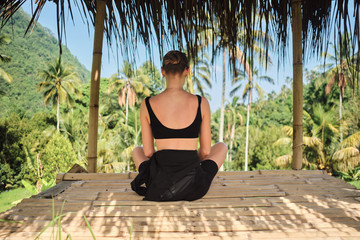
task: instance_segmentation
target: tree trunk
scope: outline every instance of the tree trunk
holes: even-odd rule
[[[221,106],[220,120],[219,135],[219,142],[223,142],[224,124],[224,111],[225,93],[225,86],[226,82],[225,73],[225,47],[223,50],[223,74],[222,89]]]
[[[130,87],[127,82],[126,87],[126,120],[125,124],[127,127],[128,115],[128,111],[129,99]]]
[[[246,138],[245,155],[245,163],[244,170],[247,171],[248,169],[248,153],[249,137],[249,124],[250,108],[250,93],[248,96],[247,116],[246,129]]]
[[[225,48],[223,48],[223,75],[222,90],[221,107],[220,118],[219,135],[219,142],[223,142],[224,126],[224,113],[225,91],[225,55]],[[222,165],[219,170],[222,171],[223,171],[224,168],[223,165]]]
[[[342,122],[341,124],[342,116],[342,87],[340,87],[339,103],[339,115],[340,127],[339,125],[340,130],[339,128],[340,134],[340,142],[344,141],[343,140],[343,139]]]
[[[59,94],[57,97],[57,132],[59,132],[59,103],[60,105],[59,98]]]
[[[89,173],[95,173],[97,170],[97,147],[98,125],[98,112],[99,98],[100,76],[101,64],[102,50],[104,27],[104,21],[106,10],[106,0],[97,0],[96,3],[95,29],[94,38],[93,56],[91,78],[90,94],[89,117],[88,144],[88,164],[87,169]]]
[[[231,130],[230,139],[229,154],[229,163],[233,162],[232,161],[232,151],[234,139],[235,133],[235,121],[232,125]],[[233,120],[236,121],[236,118]]]
[[[292,28],[293,50],[293,154],[292,169],[296,170],[300,170],[302,167],[302,157],[303,135],[303,128],[302,124],[303,114],[303,75],[302,52],[302,27],[301,4],[301,0],[291,0],[292,16]]]

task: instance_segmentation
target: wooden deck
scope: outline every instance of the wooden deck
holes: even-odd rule
[[[208,240],[217,239],[329,239],[360,239],[360,190],[342,180],[318,170],[261,170],[244,172],[220,172],[215,178],[213,184],[208,193],[203,199],[191,202],[182,201],[176,202],[156,202],[142,201],[142,197],[132,191],[129,184],[135,174],[67,173],[58,175],[58,183],[50,192],[58,192],[54,198],[56,211],[60,210],[64,199],[64,213],[69,212],[61,219],[62,239],[70,232],[72,239],[92,239],[91,234],[82,215],[87,217],[97,239],[204,239]],[[52,200],[48,190],[46,194],[40,194],[24,200],[12,209],[0,214],[0,218],[25,222],[22,224],[18,223],[0,222],[0,239],[34,239],[52,218]],[[49,226],[40,239],[49,239],[53,228]]]

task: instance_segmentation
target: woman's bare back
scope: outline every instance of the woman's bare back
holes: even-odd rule
[[[177,90],[168,89],[155,96],[150,98],[149,102],[154,113],[158,119],[165,127],[173,129],[180,129],[185,128],[192,124],[196,116],[198,107],[198,100],[197,96],[192,94],[185,91],[181,91]],[[155,139],[156,146],[157,150],[166,149],[183,149],[194,150],[198,148],[198,138],[171,138],[169,139]]]

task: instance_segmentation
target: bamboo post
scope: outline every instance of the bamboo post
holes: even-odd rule
[[[90,94],[89,117],[88,142],[88,162],[87,169],[89,173],[96,173],[97,169],[97,144],[98,122],[99,91],[100,83],[100,76],[101,64],[102,50],[103,40],[104,24],[106,1],[104,0],[97,0],[96,5],[95,28],[94,39],[93,56],[91,78]]]
[[[303,82],[302,49],[302,28],[301,5],[301,0],[291,0],[292,18],[292,28],[293,50],[293,152],[292,169],[296,170],[300,170],[302,167],[302,156],[303,134],[302,120],[303,118]]]

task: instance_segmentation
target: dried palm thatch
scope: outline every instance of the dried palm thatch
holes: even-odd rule
[[[284,57],[289,43],[289,28],[291,24],[291,0],[271,0],[267,1],[249,0],[230,0],[226,1],[210,0],[181,0],[177,1],[167,0],[106,0],[107,11],[105,22],[106,41],[111,45],[114,39],[117,46],[121,45],[123,50],[128,51],[136,50],[139,42],[145,43],[151,57],[152,43],[158,44],[159,53],[162,57],[165,44],[169,44],[174,48],[186,48],[190,57],[195,55],[200,42],[205,43],[210,41],[215,42],[219,45],[226,45],[234,57],[236,52],[236,45],[240,42],[246,42],[244,53],[252,49],[254,38],[252,29],[257,28],[273,36],[276,41],[277,50],[280,56]],[[330,31],[335,28],[334,43],[343,33],[351,35],[353,49],[357,49],[360,45],[360,0],[326,0],[322,1],[302,0],[302,11],[303,37],[304,51],[310,54],[323,52],[330,40]],[[35,25],[45,4],[49,3],[56,4],[57,8],[58,38],[61,53],[61,41],[65,32],[65,15],[69,13],[73,21],[73,9],[78,9],[89,28],[89,22],[93,26],[96,13],[96,0],[36,0],[31,4],[35,7],[26,32],[27,34]],[[3,0],[0,4],[1,27],[5,24],[26,0]],[[213,30],[212,38],[200,33],[206,29],[214,29],[216,23],[218,30],[216,38]],[[264,46],[268,50],[269,44],[264,38]],[[349,9],[354,8],[354,15],[350,15]],[[355,18],[354,25],[348,20],[353,17]],[[238,34],[240,30],[245,30],[247,34]],[[235,59],[232,60],[235,65]]]

